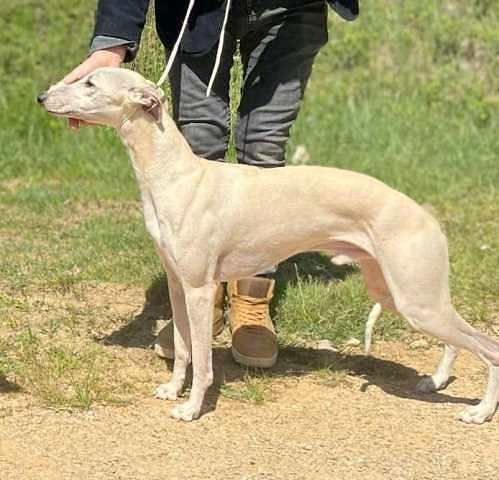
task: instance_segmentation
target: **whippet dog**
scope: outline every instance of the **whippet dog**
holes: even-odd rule
[[[398,312],[418,331],[433,335],[445,344],[443,356],[435,373],[418,384],[416,388],[424,393],[445,388],[458,352],[463,348],[475,353],[488,367],[489,377],[484,397],[478,405],[466,408],[459,416],[465,422],[479,424],[493,417],[499,398],[499,342],[475,329],[463,320],[452,306],[448,283],[449,265],[446,239],[435,219],[412,199],[371,177],[350,171],[327,167],[303,166],[269,169],[207,161],[195,155],[168,114],[161,91],[137,73],[123,69],[101,68],[72,84],[58,83],[37,98],[51,114],[114,127],[128,149],[139,186],[146,226],[167,274],[174,324],[175,361],[172,375],[168,383],[160,385],[155,393],[158,398],[175,400],[183,388],[188,364],[193,363],[193,383],[188,400],[172,409],[173,418],[189,421],[199,417],[205,393],[213,381],[211,343],[212,316],[216,287],[220,282],[252,276],[302,251],[324,251],[352,259],[359,264],[370,296],[383,308]]]

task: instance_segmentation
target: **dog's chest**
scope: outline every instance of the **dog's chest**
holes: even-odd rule
[[[151,236],[155,243],[160,244],[160,233],[159,222],[152,202],[148,201],[144,201],[143,206],[143,212],[145,225],[146,229]]]
[[[170,269],[175,270],[176,266],[174,251],[175,250],[173,242],[174,236],[171,234],[166,234],[165,229],[168,230],[166,222],[160,222],[156,209],[153,203],[147,195],[143,195],[143,212],[145,225],[146,229],[152,238],[157,249],[158,253]]]

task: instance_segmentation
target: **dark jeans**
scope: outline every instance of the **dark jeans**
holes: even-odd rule
[[[229,83],[231,67],[238,40],[243,69],[243,80],[235,134],[235,139],[238,162],[263,167],[276,167],[285,165],[285,151],[290,129],[297,116],[316,54],[327,41],[327,8],[324,0],[233,0],[225,35],[222,57],[211,96],[206,98],[206,90],[215,60],[216,48],[202,56],[191,55],[180,52],[170,74],[173,105],[173,117],[195,153],[202,157],[213,160],[224,159],[228,145],[230,132]]]

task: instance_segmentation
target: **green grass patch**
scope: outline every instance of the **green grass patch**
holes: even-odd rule
[[[265,372],[258,370],[247,371],[241,382],[233,382],[229,384],[223,384],[220,388],[220,393],[225,397],[235,400],[257,404],[261,404],[271,399],[272,397],[271,386],[272,380]]]
[[[46,406],[59,409],[89,409],[94,402],[108,403],[117,401],[104,376],[102,364],[107,358],[105,350],[97,345],[90,345],[85,348],[62,344],[53,343],[47,344],[28,327],[16,340],[18,354],[15,360],[14,370],[17,378],[24,388],[41,400]]]
[[[353,337],[360,340],[364,338],[364,329],[368,314],[373,304],[366,294],[362,279],[359,274],[350,274],[344,280],[323,282],[315,279],[309,280],[298,279],[296,283],[287,286],[285,294],[277,309],[275,318],[278,326],[281,341],[285,344],[296,344],[303,340],[332,339],[336,344],[340,344]],[[403,325],[399,317],[386,313],[378,323],[377,334],[389,337],[398,334]]]

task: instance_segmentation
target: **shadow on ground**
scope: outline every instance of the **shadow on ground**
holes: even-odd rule
[[[145,301],[141,312],[137,315],[128,323],[118,329],[100,340],[106,345],[119,345],[124,347],[137,348],[149,348],[155,340],[155,334],[156,322],[161,319],[166,319],[171,317],[171,310],[168,297],[168,291],[166,275],[159,275],[154,278],[152,283],[146,291],[145,296]]]
[[[366,381],[359,388],[363,392],[373,386],[380,388],[386,393],[400,398],[416,400],[431,403],[445,403],[474,405],[480,400],[450,395],[443,392],[436,392],[428,394],[417,392],[415,388],[418,382],[424,377],[415,369],[390,360],[355,354],[351,354],[301,347],[285,347],[280,350],[279,362],[270,370],[249,369],[240,366],[235,363],[228,348],[214,348],[214,383],[207,396],[205,412],[214,410],[221,393],[221,387],[232,382],[242,381],[247,375],[254,376],[264,376],[268,378],[296,378],[327,369],[331,374],[338,373],[345,373],[350,376],[359,377]],[[449,383],[455,380],[453,376]]]

